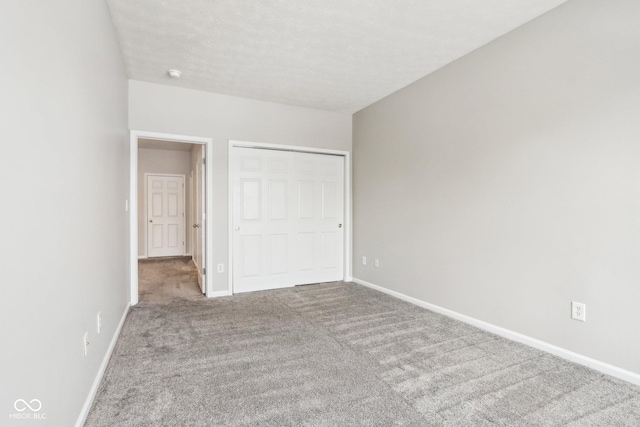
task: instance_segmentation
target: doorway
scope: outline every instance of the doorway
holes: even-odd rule
[[[211,152],[211,138],[205,138],[137,131],[131,131],[130,154],[130,200],[125,203],[130,212],[130,296],[132,306],[139,301],[139,291],[149,292],[149,285],[144,283],[145,289],[140,290],[139,263],[145,261],[144,268],[148,276],[149,267],[165,269],[175,266],[183,272],[189,263],[197,275],[197,288],[200,293],[207,295],[210,288],[206,267],[210,258],[211,231],[206,222],[206,213],[211,210],[211,201],[207,194],[211,184],[211,173],[207,173],[206,160]]]

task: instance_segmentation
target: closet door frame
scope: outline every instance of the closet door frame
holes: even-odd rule
[[[231,160],[232,151],[233,147],[255,148],[298,152],[303,153],[337,155],[344,156],[344,219],[343,264],[343,281],[352,281],[352,208],[351,185],[351,154],[349,151],[326,149],[311,147],[272,144],[233,140],[229,140],[228,145],[228,171],[227,175],[228,181],[228,252],[229,260],[228,264],[229,268],[228,275],[228,293],[233,293],[234,264],[233,259],[233,187],[232,174],[233,172]]]

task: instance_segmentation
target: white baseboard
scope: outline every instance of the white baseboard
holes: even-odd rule
[[[149,258],[145,255],[138,255],[138,259],[146,259]]]
[[[109,361],[122,328],[125,320],[130,309],[130,305],[127,305],[106,351],[91,388],[80,414],[75,425],[77,427],[82,427],[84,424],[88,415],[94,400],[98,389],[101,382]]]
[[[207,294],[207,297],[212,298],[228,296],[231,296],[232,294],[230,291],[226,290],[222,291],[214,291]]]
[[[626,381],[636,385],[640,385],[640,374],[635,373],[588,357],[528,336],[448,309],[432,304],[357,278],[353,278],[353,282],[384,293],[432,311],[458,320],[503,337],[522,343],[565,359],[588,367],[603,373]]]

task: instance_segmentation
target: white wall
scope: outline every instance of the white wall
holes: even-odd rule
[[[186,151],[145,148],[139,148],[138,154],[138,257],[147,257],[146,245],[147,231],[147,224],[145,216],[145,190],[146,184],[145,173],[170,174],[177,174],[185,176],[185,222],[186,226],[185,233],[185,253],[190,254],[191,242],[191,228],[192,224],[191,215],[191,208],[189,204],[190,196],[189,180],[191,169],[191,151]]]
[[[228,139],[351,151],[352,116],[345,113],[337,113],[247,99],[137,81],[129,81],[129,124],[131,129],[194,136],[212,137],[214,146],[213,158],[208,160],[214,183],[210,193],[213,197],[214,209],[212,221],[214,237],[213,264],[224,263],[226,273],[215,273],[212,291],[226,291],[228,284],[228,265],[227,188]]]
[[[640,341],[638,337],[640,289],[640,44],[640,2],[633,0],[573,0],[427,77],[354,115],[354,261],[355,277],[564,348],[640,374]],[[570,320],[570,300],[587,303],[587,323]],[[360,265],[361,255],[380,259],[380,268]]]
[[[118,323],[128,305],[127,236],[127,215],[125,209],[128,187],[127,81],[106,3],[100,0],[62,0],[54,2],[4,2],[0,16],[0,43],[4,67],[0,87],[0,115],[2,122],[2,154],[0,158],[0,181],[2,188],[0,235],[2,306],[0,310],[0,334],[2,341],[0,358],[0,425],[71,426],[76,422]],[[47,421],[21,422],[9,419],[16,399],[39,399]],[[88,357],[83,356],[83,333],[89,331],[90,345]],[[96,313],[103,313],[103,333],[96,335]]]

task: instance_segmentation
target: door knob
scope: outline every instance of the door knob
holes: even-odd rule
[[[150,223],[152,223],[154,221],[150,219],[149,222]]]
[[[241,229],[239,228],[241,227],[237,226],[233,228],[235,229],[234,230],[238,231]]]
[[[342,228],[342,226],[344,225],[340,224],[339,223],[338,228]]]

